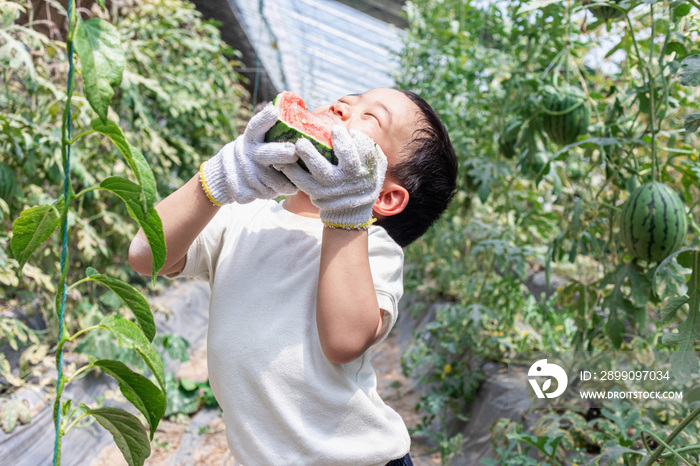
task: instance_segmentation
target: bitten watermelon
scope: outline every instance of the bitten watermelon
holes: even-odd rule
[[[0,161],[0,197],[9,203],[15,192],[16,188],[16,179],[14,175],[13,170],[6,164]]]
[[[266,133],[265,142],[296,142],[299,138],[303,137],[311,141],[318,151],[332,163],[337,165],[337,159],[332,150],[331,133],[332,126],[340,124],[338,120],[327,114],[314,114],[307,110],[300,96],[290,91],[284,91],[275,97],[273,104],[278,108],[278,122]],[[303,162],[299,161],[300,165],[304,166]]]
[[[626,248],[639,259],[652,262],[659,262],[680,248],[685,238],[687,231],[687,218],[685,209],[681,200],[673,190],[665,184],[657,182],[649,182],[638,187],[630,196],[623,208],[620,227],[623,242]]]
[[[586,102],[586,95],[581,89],[568,85],[557,88],[548,85],[542,98],[543,112],[542,123],[545,131],[552,141],[560,145],[565,145],[575,142],[580,134],[586,134],[590,118],[590,111]]]

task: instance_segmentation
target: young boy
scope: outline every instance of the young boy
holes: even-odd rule
[[[435,112],[418,95],[393,89],[374,89],[359,95],[350,95],[315,111],[329,114],[338,120],[331,139],[339,165],[332,165],[305,139],[292,143],[263,143],[265,134],[278,118],[271,104],[251,119],[244,133],[203,164],[198,175],[158,204],[167,243],[167,260],[160,274],[208,279],[212,289],[208,335],[208,369],[212,389],[224,413],[229,447],[236,461],[248,465],[409,465],[410,436],[400,416],[382,402],[376,391],[376,377],[365,351],[385,338],[397,319],[397,304],[402,294],[403,247],[422,235],[446,208],[455,191],[457,164],[446,130]],[[143,232],[139,231],[129,250],[129,262],[136,272],[148,274],[151,257]],[[289,195],[280,203],[270,200],[281,195]],[[304,160],[308,173],[296,162]]]

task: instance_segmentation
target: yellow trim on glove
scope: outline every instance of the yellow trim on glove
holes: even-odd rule
[[[372,217],[370,220],[364,223],[360,224],[341,224],[329,222],[322,222],[327,227],[337,229],[353,230],[357,230],[368,229],[370,225],[372,225],[377,219]]]
[[[213,205],[220,207],[224,205],[215,200],[208,187],[206,181],[204,177],[204,169],[206,161],[201,164],[199,172],[200,176],[200,183],[206,195]]]

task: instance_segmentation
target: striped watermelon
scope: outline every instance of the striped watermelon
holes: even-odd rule
[[[8,165],[3,162],[0,162],[0,197],[9,203],[14,195],[17,188],[16,181],[13,170]]]
[[[575,142],[579,136],[586,133],[590,120],[590,111],[586,102],[586,95],[581,89],[568,85],[557,88],[550,86],[545,87],[542,101],[543,111],[542,122],[544,129],[552,141],[560,145],[565,145]]]
[[[620,227],[623,242],[626,248],[639,259],[651,262],[659,262],[680,248],[685,238],[688,229],[686,211],[681,200],[675,192],[665,184],[657,182],[649,182],[638,187],[630,196],[623,208]]]
[[[299,138],[304,137],[311,141],[318,151],[332,163],[337,165],[337,158],[333,153],[331,139],[331,130],[333,126],[339,124],[338,120],[327,114],[314,114],[307,110],[300,96],[290,91],[284,91],[275,97],[273,104],[278,108],[278,122],[266,133],[265,142],[296,142]],[[304,167],[303,161],[299,161],[300,165]]]
[[[612,4],[619,4],[621,0],[611,0],[605,1],[600,0],[596,0],[583,3],[590,6],[588,8],[597,19],[606,21],[621,18],[625,16],[625,10],[609,5]]]

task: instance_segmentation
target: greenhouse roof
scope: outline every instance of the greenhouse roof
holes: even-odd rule
[[[393,75],[398,69],[398,54],[402,47],[402,29],[341,3],[330,0],[228,0],[229,6],[256,52],[259,63],[265,70],[277,91],[290,90],[300,94],[309,108],[332,102],[342,95],[361,92],[376,87],[392,87],[394,83]]]

